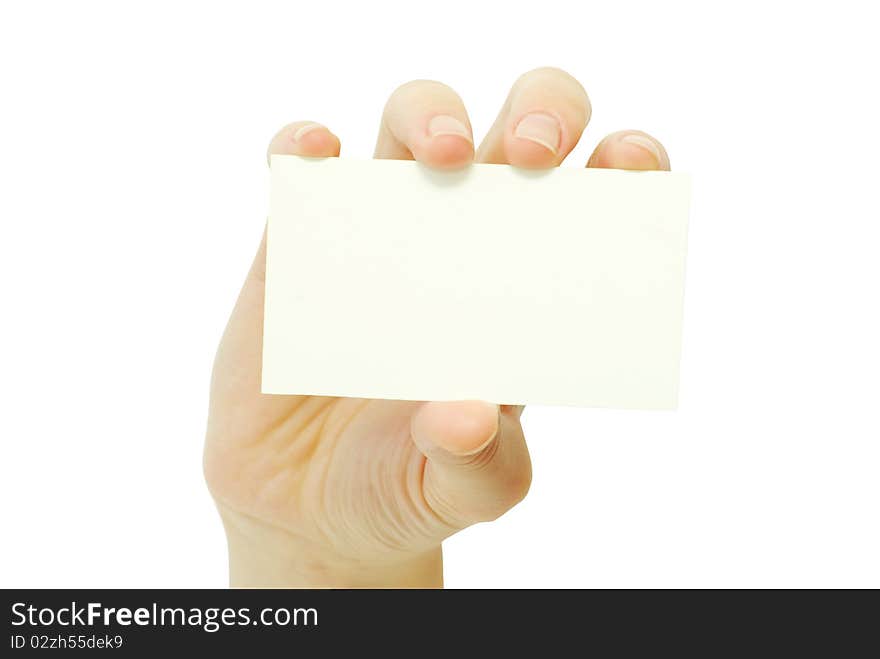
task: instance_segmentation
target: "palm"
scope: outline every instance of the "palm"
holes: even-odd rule
[[[265,263],[264,239],[227,326],[215,360],[205,455],[205,477],[227,523],[259,527],[248,531],[271,535],[272,543],[290,537],[342,558],[387,560],[390,552],[411,554],[437,547],[443,538],[473,522],[496,517],[525,496],[532,475],[517,411],[478,403],[428,403],[303,396],[264,395],[260,393],[262,322]],[[498,451],[470,452],[495,434],[507,436],[501,458],[483,470],[470,468]],[[412,427],[421,418],[424,431],[415,437]],[[447,445],[462,456],[452,454],[440,446]]]
[[[214,465],[210,479],[214,494],[225,508],[301,536],[340,555],[361,558],[393,552],[411,552],[430,548],[455,528],[428,505],[421,485],[426,460],[410,438],[410,421],[418,403],[322,397],[273,398],[279,409],[253,432],[227,440],[209,437],[207,461]],[[266,409],[254,409],[246,416],[257,421]]]

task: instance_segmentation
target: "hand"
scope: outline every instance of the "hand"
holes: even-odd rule
[[[265,265],[264,237],[222,339],[214,367],[204,464],[207,482],[219,508],[229,540],[231,585],[294,586],[442,586],[441,540],[474,523],[497,518],[525,497],[531,481],[531,467],[520,421],[521,409],[475,401],[446,403],[266,395],[260,393],[261,350]],[[476,151],[464,103],[451,88],[434,81],[414,81],[397,89],[386,104],[377,141],[375,158],[414,159],[437,168],[466,167],[470,162],[503,163],[532,168],[557,167],[576,145],[591,115],[587,93],[573,77],[557,69],[543,68],[524,74],[514,85],[493,126]],[[586,166],[644,170],[669,168],[669,160],[661,144],[642,132],[624,131],[608,135],[596,148]],[[314,122],[297,122],[284,127],[270,143],[269,153],[328,157],[339,156],[340,140],[325,127]]]

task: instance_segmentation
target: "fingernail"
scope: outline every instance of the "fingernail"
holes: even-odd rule
[[[634,145],[648,151],[656,160],[658,167],[663,163],[663,156],[659,147],[653,140],[645,136],[636,134],[627,134],[621,138],[621,142]]]
[[[516,137],[529,140],[545,147],[555,155],[558,151],[561,134],[559,123],[555,117],[541,113],[535,113],[524,116],[517,125],[514,133]]]
[[[314,123],[310,123],[304,125],[299,128],[293,133],[292,138],[294,142],[298,142],[301,138],[310,132],[314,130],[324,128],[321,124]]]
[[[444,115],[437,115],[431,119],[428,125],[428,133],[430,137],[435,137],[447,135],[463,137],[470,142],[472,141],[469,130],[462,122],[452,116]]]

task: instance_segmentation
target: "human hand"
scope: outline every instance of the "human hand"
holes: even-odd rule
[[[243,586],[380,586],[417,587],[442,585],[441,540],[472,524],[497,518],[526,496],[532,469],[520,421],[521,408],[472,401],[454,402],[419,402],[260,394],[265,258],[265,236],[221,341],[214,366],[204,463],[206,480],[222,516],[229,544],[231,585]],[[561,70],[545,68],[528,72],[516,81],[493,126],[476,151],[465,107],[455,92],[439,82],[415,81],[396,89],[385,107],[375,151],[375,158],[414,159],[436,168],[458,168],[476,162],[543,168],[558,166],[578,142],[591,114],[590,102],[579,82]],[[670,169],[667,154],[658,141],[639,131],[618,131],[601,140],[586,166],[637,170]],[[269,153],[324,157],[339,156],[340,140],[323,125],[301,121],[286,126],[271,141]]]

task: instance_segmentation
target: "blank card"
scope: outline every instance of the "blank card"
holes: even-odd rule
[[[262,381],[263,393],[417,400],[482,400],[505,404],[548,404],[668,410],[677,404],[689,187],[689,177],[675,173],[563,168],[537,172],[500,165],[476,165],[446,173],[408,161],[273,156],[271,204],[268,233]]]

